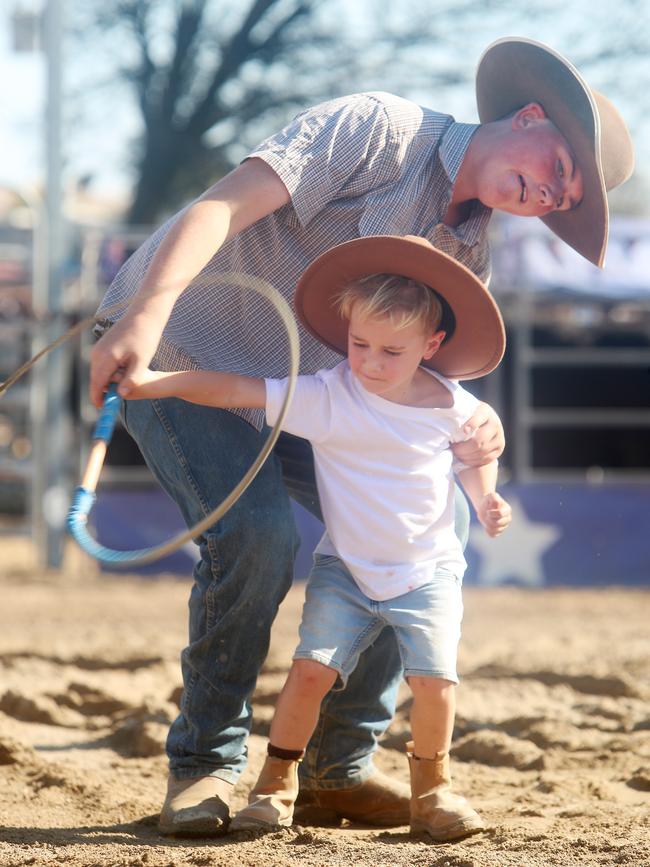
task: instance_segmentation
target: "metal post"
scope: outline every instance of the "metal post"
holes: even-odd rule
[[[70,477],[68,392],[69,354],[60,349],[50,355],[46,363],[34,369],[32,404],[35,440],[35,468],[32,499],[32,515],[35,534],[41,535],[34,539],[41,565],[60,566],[67,501],[69,497]],[[46,184],[44,231],[47,265],[47,289],[40,312],[45,315],[44,337],[49,343],[65,328],[65,320],[61,314],[64,306],[63,285],[64,245],[62,211],[62,166],[61,145],[63,0],[46,0],[44,36],[47,78],[47,94],[45,120]]]

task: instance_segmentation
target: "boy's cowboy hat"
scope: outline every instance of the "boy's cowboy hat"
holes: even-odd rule
[[[540,103],[546,114],[569,142],[583,175],[584,193],[581,203],[570,211],[554,212],[541,218],[553,232],[592,263],[603,267],[608,235],[608,206],[606,192],[629,179],[634,167],[634,155],[632,142],[624,121],[614,106],[605,96],[591,89],[570,62],[547,46],[529,39],[510,37],[497,40],[485,50],[479,62],[476,77],[478,112],[482,123],[499,120],[531,102]]]
[[[343,354],[347,352],[348,323],[337,312],[334,299],[344,286],[357,279],[373,274],[400,275],[423,283],[435,290],[442,303],[443,315],[440,327],[447,335],[440,348],[431,359],[421,362],[450,378],[471,379],[487,374],[497,366],[503,356],[505,345],[504,325],[496,303],[486,287],[472,272],[449,256],[433,247],[426,239],[413,236],[402,237],[389,235],[358,238],[331,248],[311,263],[298,282],[294,298],[297,315],[307,330],[323,343]]]

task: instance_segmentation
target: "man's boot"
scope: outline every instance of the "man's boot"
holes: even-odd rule
[[[162,834],[182,836],[218,836],[227,832],[229,819],[229,804],[233,785],[217,777],[209,776],[178,780],[170,772],[166,798],[159,817],[159,829]]]
[[[391,827],[408,825],[409,819],[409,807],[410,791],[408,785],[375,769],[370,777],[347,788],[319,789],[302,788],[296,803],[295,817],[299,824],[326,824],[339,823],[342,819],[378,827]]]
[[[451,791],[451,780],[449,764],[449,752],[438,752],[435,759],[420,759],[413,754],[413,742],[408,742],[407,749],[411,779],[411,798],[410,823],[412,832],[424,832],[437,841],[452,841],[483,830],[485,826],[479,815],[462,796],[455,794]]]
[[[230,824],[230,831],[249,830],[272,830],[280,826],[291,826],[293,819],[294,804],[298,794],[298,761],[268,755],[256,784],[249,796],[248,806],[239,811],[233,818]]]

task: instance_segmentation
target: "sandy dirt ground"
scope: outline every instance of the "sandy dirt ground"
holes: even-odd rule
[[[0,865],[65,864],[71,867],[203,865],[333,867],[340,865],[459,867],[650,865],[650,638],[650,593],[615,589],[599,591],[496,589],[468,589],[460,666],[462,674],[452,768],[458,789],[468,795],[490,824],[490,831],[455,844],[437,845],[410,836],[407,828],[379,830],[360,826],[296,827],[258,839],[170,840],[158,835],[155,824],[167,774],[163,746],[167,725],[175,714],[180,688],[178,656],[184,642],[188,580],[98,576],[84,560],[73,560],[62,572],[39,575],[11,541],[3,539],[0,566]],[[272,647],[255,695],[249,766],[236,789],[236,807],[242,805],[261,761],[271,715],[296,639],[303,587],[296,585],[285,602],[275,628]],[[409,779],[403,746],[408,734],[409,695],[406,689],[377,760],[382,768],[405,780]]]

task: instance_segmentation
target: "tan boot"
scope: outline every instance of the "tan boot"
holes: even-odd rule
[[[413,742],[408,742],[407,749],[411,779],[411,816],[410,823],[412,832],[424,832],[437,841],[451,841],[484,830],[485,826],[481,818],[463,797],[452,792],[448,752],[438,752],[435,759],[419,759],[413,753]]]
[[[375,769],[373,774],[364,781],[344,789],[301,789],[296,803],[295,818],[299,824],[331,824],[346,819],[355,822],[381,827],[407,826],[409,819],[410,788],[404,783]]]
[[[166,798],[159,817],[159,829],[162,834],[182,836],[219,836],[227,831],[229,816],[229,802],[233,788],[232,784],[213,776],[206,776],[181,780],[177,780],[170,772]]]
[[[268,755],[256,784],[249,796],[248,806],[239,811],[233,818],[230,825],[230,831],[249,830],[272,830],[280,826],[288,826],[292,825],[294,804],[299,791],[298,776],[298,761],[283,759]]]

